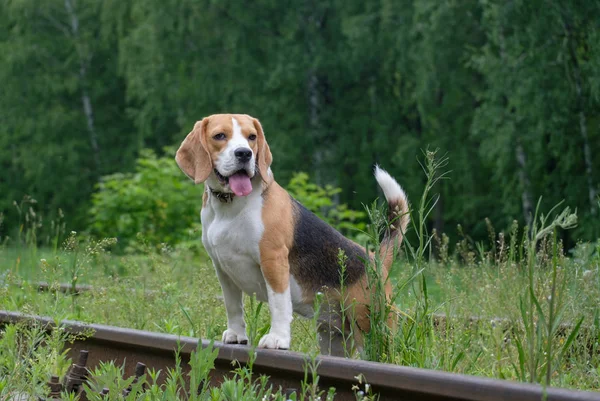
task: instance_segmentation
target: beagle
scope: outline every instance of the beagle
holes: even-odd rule
[[[330,303],[321,311],[320,344],[322,353],[343,355],[343,340],[339,334],[341,327],[350,323],[341,321],[335,307],[353,302],[353,321],[363,333],[369,330],[369,292],[365,265],[368,255],[363,247],[346,238],[291,197],[274,179],[271,169],[272,156],[259,120],[246,115],[232,114],[217,114],[197,122],[176,153],[176,161],[183,172],[197,184],[205,183],[201,214],[202,230],[202,242],[212,261],[222,288],[227,315],[227,327],[221,339],[226,343],[247,343],[243,305],[243,293],[254,294],[259,301],[268,302],[271,315],[270,331],[259,340],[259,348],[289,349],[291,339],[290,327],[293,311],[308,318],[314,315],[313,304],[317,292],[323,292]],[[394,251],[400,243],[409,222],[407,197],[399,184],[385,171],[376,166],[375,178],[382,189],[388,204],[388,218],[392,221],[382,242],[381,253],[385,276],[391,266]],[[341,248],[347,257],[344,281],[346,299],[340,299],[341,269],[338,263],[338,253]],[[391,284],[386,280],[385,288],[388,299],[391,294]]]

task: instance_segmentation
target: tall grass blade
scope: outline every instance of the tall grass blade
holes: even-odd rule
[[[581,328],[581,326],[584,320],[584,319],[583,315],[578,321],[571,331],[567,339],[563,345],[561,351],[561,358],[564,358],[565,355],[571,345],[576,338]]]

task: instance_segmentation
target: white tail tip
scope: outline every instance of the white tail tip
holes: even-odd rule
[[[374,174],[377,181],[383,192],[388,203],[396,203],[400,201],[406,202],[407,198],[405,193],[401,186],[397,182],[391,175],[377,165],[376,164]]]

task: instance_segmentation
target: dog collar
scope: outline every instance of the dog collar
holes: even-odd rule
[[[232,202],[233,198],[235,195],[232,193],[228,193],[224,192],[216,191],[209,187],[208,187],[210,191],[211,194],[217,198],[220,202],[224,203],[228,203]]]

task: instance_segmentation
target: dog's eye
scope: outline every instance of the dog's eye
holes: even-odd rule
[[[249,135],[248,139],[252,141],[255,140],[256,140],[257,136],[254,134],[250,134],[252,135]]]
[[[215,135],[214,134],[213,139],[218,140],[222,140],[226,139],[226,137],[225,133],[219,133]]]

